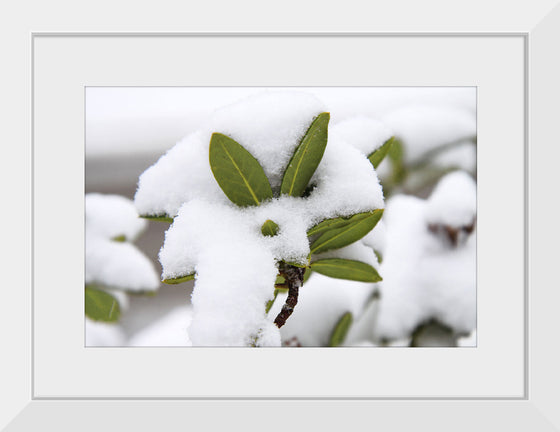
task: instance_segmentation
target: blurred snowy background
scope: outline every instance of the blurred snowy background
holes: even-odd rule
[[[313,273],[307,292],[303,287],[296,311],[282,330],[284,344],[316,346],[328,343],[328,333],[343,313],[353,311],[355,321],[347,337],[347,344],[364,346],[455,345],[476,346],[476,89],[452,87],[346,88],[290,88],[313,94],[327,106],[331,114],[331,127],[355,126],[357,141],[376,131],[359,131],[364,119],[378,125],[377,131],[389,131],[402,142],[401,154],[384,160],[377,171],[384,189],[387,208],[381,224],[370,234],[369,243],[383,259],[379,267],[384,282],[376,285],[331,279]],[[139,176],[178,141],[193,132],[217,109],[264,90],[260,88],[89,87],[86,91],[86,162],[85,192],[119,195],[133,200]],[[190,317],[189,301],[194,283],[150,287],[156,295],[120,294],[121,316],[118,324],[103,324],[86,319],[86,346],[189,346],[187,333]],[[150,260],[157,276],[162,272],[157,256],[163,242],[168,223],[149,221],[142,234],[131,236],[138,251]],[[331,310],[332,322],[318,324],[317,310]],[[126,242],[119,247],[132,247]]]

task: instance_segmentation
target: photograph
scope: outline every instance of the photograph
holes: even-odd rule
[[[100,87],[85,87],[85,347],[356,347],[364,348],[477,347],[477,87]]]

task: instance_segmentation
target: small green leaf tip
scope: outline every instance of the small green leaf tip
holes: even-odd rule
[[[323,156],[328,140],[328,125],[330,118],[329,112],[324,112],[314,119],[299,145],[296,149],[284,173],[281,188],[281,193],[291,196],[299,197],[304,194],[309,182],[320,162]]]
[[[278,226],[275,222],[271,220],[266,220],[268,221],[265,221],[261,228],[261,233],[265,236],[275,236],[278,232],[279,227]]]
[[[121,313],[119,304],[115,297],[105,291],[87,286],[85,287],[85,315],[89,318],[96,321],[111,322],[117,322]]]
[[[149,220],[172,223],[174,219],[171,217],[167,215],[163,214],[164,215],[140,215],[141,218]]]
[[[195,273],[191,273],[186,275],[174,278],[171,278],[162,280],[163,283],[168,284],[178,284],[195,279]]]
[[[353,316],[351,312],[348,312],[343,315],[335,326],[331,335],[329,343],[329,347],[337,347],[342,345],[345,340],[351,325],[353,321]]]
[[[211,138],[209,149],[209,160],[212,172],[221,189],[232,202],[242,207],[259,205],[263,201],[273,196],[270,184],[262,167],[254,156],[241,145],[231,138],[220,133],[214,133]]]
[[[380,282],[382,279],[376,270],[371,265],[359,261],[337,258],[330,258],[316,261],[311,264],[311,269],[321,274],[334,278],[366,282]]]
[[[371,153],[368,157],[369,160],[375,169],[378,167],[390,150],[392,145],[395,140],[394,136],[385,141],[383,145]]]

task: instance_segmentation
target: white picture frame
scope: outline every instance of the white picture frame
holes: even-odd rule
[[[452,394],[425,397],[415,394],[374,397],[331,394],[293,397],[277,394],[238,397],[229,393],[187,397],[136,395],[133,387],[128,395],[106,397],[87,391],[81,393],[78,384],[71,393],[42,396],[36,386],[36,358],[39,341],[32,342],[38,335],[35,318],[38,311],[36,301],[37,271],[46,250],[36,247],[44,226],[37,218],[36,208],[58,204],[57,196],[47,195],[37,180],[42,180],[43,154],[35,147],[40,134],[36,87],[37,67],[38,61],[37,41],[55,37],[64,40],[79,36],[85,52],[87,45],[100,38],[141,39],[148,44],[151,37],[170,36],[239,37],[245,29],[227,33],[140,33],[129,30],[125,33],[71,32],[50,24],[47,30],[25,23],[17,23],[18,50],[26,50],[29,61],[20,72],[34,80],[18,81],[20,93],[14,92],[13,100],[21,102],[22,94],[28,94],[30,107],[24,119],[32,146],[22,150],[31,176],[24,179],[23,197],[31,198],[31,214],[25,220],[31,223],[29,250],[21,252],[27,290],[9,292],[10,302],[16,306],[1,318],[5,329],[10,327],[13,333],[6,339],[9,355],[4,368],[9,385],[2,390],[2,404],[6,409],[0,421],[9,430],[30,430],[52,426],[64,430],[111,428],[144,429],[154,425],[182,425],[186,420],[211,429],[233,424],[251,428],[272,422],[283,428],[290,427],[289,418],[303,417],[306,422],[315,419],[332,429],[371,421],[377,427],[405,430],[429,426],[433,430],[488,428],[499,426],[512,430],[559,430],[560,417],[556,410],[555,390],[559,384],[558,356],[554,347],[554,314],[559,295],[553,289],[554,282],[550,269],[554,267],[553,254],[542,249],[551,235],[559,234],[552,218],[554,214],[546,189],[556,150],[543,147],[558,140],[551,94],[558,95],[559,85],[555,81],[560,67],[549,48],[559,36],[560,9],[551,3],[517,11],[508,22],[486,22],[477,27],[474,20],[453,27],[456,31],[444,32],[446,15],[437,18],[444,24],[427,23],[421,30],[401,31],[395,24],[391,34],[355,30],[344,34],[304,28],[299,32],[245,32],[242,38],[273,37],[281,41],[292,38],[379,37],[437,38],[461,36],[457,40],[481,37],[518,38],[522,43],[524,61],[519,67],[524,78],[522,91],[525,101],[521,183],[524,189],[521,203],[523,234],[523,296],[522,315],[523,351],[520,355],[523,365],[522,392],[517,385],[505,396],[456,396]],[[62,184],[68,179],[83,176],[83,166],[70,166],[57,181]],[[98,349],[96,356],[101,368],[109,375],[114,372],[104,356],[106,352]],[[67,156],[72,160],[83,152],[79,145]],[[63,350],[65,339],[61,339],[48,349]],[[68,314],[78,321],[82,310]],[[148,85],[149,81],[117,84]],[[128,356],[132,361],[136,350],[130,350]],[[79,114],[69,122],[82,121]],[[251,80],[244,85],[261,85]],[[352,78],[346,77],[346,82],[353,85]],[[80,218],[80,213],[65,216]],[[67,323],[63,322],[59,324],[61,331]],[[70,269],[69,278],[76,274]],[[233,84],[243,85],[239,79]],[[15,56],[22,53],[14,49]],[[57,57],[48,60],[56,63]],[[31,256],[31,263],[24,258]]]

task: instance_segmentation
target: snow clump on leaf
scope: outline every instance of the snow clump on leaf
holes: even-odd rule
[[[192,297],[193,319],[188,332],[193,345],[277,345],[281,342],[278,329],[272,327],[265,311],[266,302],[273,297],[278,261],[307,265],[310,251],[307,230],[327,218],[344,217],[383,208],[383,194],[376,174],[366,156],[342,135],[328,132],[328,141],[320,162],[309,181],[307,191],[299,197],[281,193],[283,174],[310,126],[327,108],[313,96],[296,92],[265,92],[218,110],[201,128],[178,143],[140,176],[135,202],[138,212],[144,216],[173,218],[173,223],[167,232],[159,257],[163,270],[163,279],[174,279],[196,274],[195,286]],[[274,195],[249,206],[239,206],[230,201],[218,184],[209,162],[209,147],[214,134],[220,134],[237,142],[254,157],[264,172]],[[261,228],[269,219],[278,226],[278,234],[270,236],[263,235]]]

